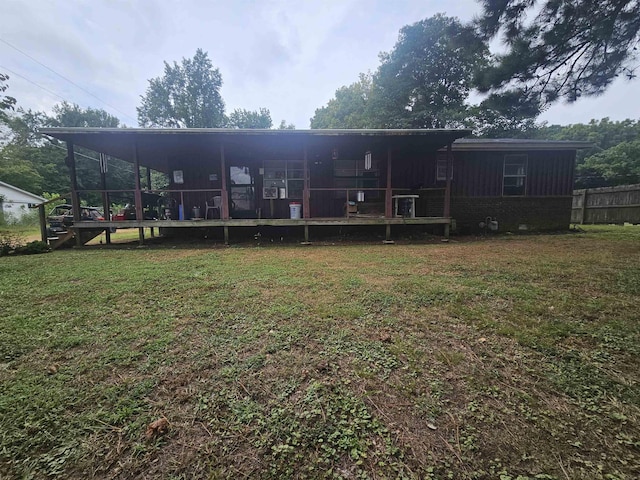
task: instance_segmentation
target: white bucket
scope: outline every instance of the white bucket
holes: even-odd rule
[[[299,202],[292,202],[289,204],[290,212],[290,218],[293,219],[299,219],[301,218],[301,214],[302,206]]]

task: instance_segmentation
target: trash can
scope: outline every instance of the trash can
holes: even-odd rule
[[[201,218],[201,211],[199,206],[194,206],[192,210],[192,218],[197,219],[197,218]]]
[[[289,204],[290,212],[290,218],[293,219],[300,219],[301,217],[301,213],[302,205],[298,202],[292,202]]]

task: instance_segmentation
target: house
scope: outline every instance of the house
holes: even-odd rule
[[[589,144],[576,142],[544,142],[512,140],[462,140],[472,132],[459,129],[403,130],[113,129],[76,128],[47,128],[43,133],[66,142],[75,203],[88,194],[103,194],[105,212],[114,203],[130,203],[136,207],[118,221],[107,221],[102,227],[139,228],[141,242],[144,227],[158,227],[168,234],[186,229],[221,228],[228,242],[230,228],[266,226],[300,228],[308,242],[311,230],[331,226],[379,226],[389,242],[395,225],[413,225],[439,229],[446,237],[454,224],[467,231],[484,229],[489,221],[491,229],[563,229],[569,226],[575,152]],[[76,179],[74,150],[76,145],[130,162],[134,166],[136,189],[129,192],[109,190],[109,186],[100,190],[80,190]],[[165,172],[171,181],[167,189],[151,190],[150,170]],[[95,225],[77,218],[75,229],[95,229]]]
[[[46,201],[44,198],[26,191],[4,182],[0,181],[0,204],[2,207],[0,210],[0,222],[19,222],[26,214],[30,213],[29,207]]]

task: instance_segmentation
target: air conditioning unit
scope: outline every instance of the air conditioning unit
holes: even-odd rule
[[[263,187],[263,199],[278,199],[278,187]]]

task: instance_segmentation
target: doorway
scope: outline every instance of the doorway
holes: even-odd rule
[[[230,183],[229,192],[229,212],[231,218],[256,218],[255,187],[255,179],[251,167],[245,166],[229,166]]]

